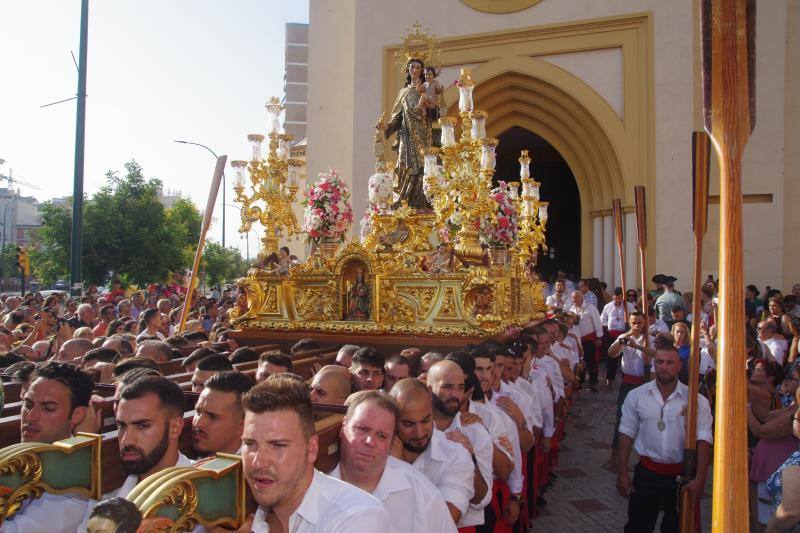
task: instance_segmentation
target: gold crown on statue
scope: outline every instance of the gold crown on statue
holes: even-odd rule
[[[404,71],[410,61],[416,59],[421,60],[427,65],[436,66],[439,58],[439,42],[433,34],[428,34],[428,28],[421,32],[421,24],[417,21],[412,27],[414,31],[408,29],[405,35],[401,37],[401,50],[394,53],[395,62],[400,70]]]

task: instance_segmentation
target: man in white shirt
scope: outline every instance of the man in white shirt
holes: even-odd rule
[[[314,468],[319,446],[318,438],[314,433],[314,418],[308,385],[290,375],[276,375],[253,387],[242,399],[245,415],[242,450],[243,472],[258,507],[249,530],[255,533],[265,533],[269,531],[290,531],[294,533],[336,533],[372,531],[381,532],[391,531],[389,516],[379,500],[354,486],[321,473]]]
[[[556,280],[554,287],[554,292],[546,298],[546,307],[548,311],[553,312],[559,310],[563,310],[569,308],[569,298],[566,289],[565,282],[562,280]]]
[[[465,376],[461,367],[453,361],[445,360],[436,363],[429,369],[426,383],[431,392],[434,410],[434,422],[437,429],[444,432],[448,439],[461,443],[470,454],[474,464],[473,481],[474,494],[470,501],[470,505],[457,524],[459,528],[473,527],[484,523],[484,509],[491,499],[493,447],[492,438],[486,429],[476,419],[469,423],[463,422],[460,410],[464,401],[465,385]]]
[[[626,533],[653,532],[660,511],[664,512],[661,524],[661,532],[678,532],[678,484],[676,478],[682,474],[688,388],[677,380],[682,363],[674,345],[657,348],[654,359],[656,379],[631,391],[623,403],[619,443],[619,462],[617,472],[617,488],[622,495],[629,498]],[[692,504],[696,504],[702,495],[705,484],[712,440],[712,416],[707,398],[697,394],[697,470],[695,478],[682,487],[692,496]],[[640,461],[636,466],[632,484],[627,469],[632,447],[640,455]]]
[[[759,323],[757,327],[758,339],[761,344],[769,348],[770,353],[780,365],[783,365],[786,357],[786,353],[788,349],[788,342],[784,339],[776,338],[776,324],[771,320],[764,320]]]
[[[384,393],[377,391],[362,391],[348,399],[348,411],[342,423],[340,446],[340,463],[329,475],[351,484],[371,494],[381,501],[389,516],[393,530],[398,533],[414,533],[419,531],[456,532],[456,526],[438,489],[420,472],[410,465],[389,455],[396,426],[397,407]]]
[[[606,354],[611,343],[621,334],[625,332],[627,323],[627,315],[636,309],[634,305],[624,301],[622,289],[618,287],[615,288],[612,300],[604,306],[600,316],[602,326],[604,331],[603,342]],[[615,380],[618,364],[617,359],[608,357],[607,362],[606,385],[610,386]]]
[[[179,452],[179,441],[183,428],[183,416],[186,405],[183,391],[177,384],[161,376],[145,376],[137,379],[122,388],[116,413],[119,449],[124,468],[128,475],[122,486],[111,493],[103,495],[103,499],[114,497],[126,498],[140,481],[167,468],[192,466],[193,462]],[[98,502],[91,500],[85,510],[82,526],[87,524],[92,510]]]
[[[410,464],[423,473],[439,490],[446,503],[454,522],[458,522],[467,510],[474,495],[474,476],[475,466],[468,452],[461,444],[449,440],[445,434],[434,427],[431,393],[423,383],[413,378],[407,378],[397,382],[393,387],[390,396],[397,405],[400,413],[397,426],[397,433],[392,452],[393,456]]]
[[[87,415],[89,402],[94,384],[90,377],[72,364],[47,361],[34,371],[33,380],[24,396],[21,411],[21,441],[51,443],[71,437],[76,428]],[[74,532],[82,520],[87,504],[87,498],[69,494],[53,494],[45,492],[40,498],[26,500],[21,509],[3,523],[2,532],[28,532],[35,533],[58,532]],[[53,522],[53,516],[59,516],[58,524]]]
[[[603,332],[602,325],[597,307],[584,301],[584,294],[580,291],[573,291],[572,296],[573,304],[569,311],[577,316],[578,320],[577,324],[580,334],[584,360],[589,374],[589,384],[591,392],[597,392],[596,388],[598,376],[597,366],[599,349],[601,345]],[[585,372],[579,377],[582,385],[585,381]]]
[[[204,389],[198,398],[192,423],[192,442],[194,450],[201,457],[212,456],[219,452],[234,454],[241,454],[241,440],[244,418],[244,412],[241,406],[241,397],[254,386],[253,380],[245,374],[237,371],[225,371],[214,375],[205,382]]]
[[[646,373],[650,368],[650,361],[655,352],[654,338],[643,335],[644,321],[643,315],[639,310],[629,313],[629,330],[616,338],[609,348],[608,356],[615,360],[621,360],[620,364],[623,378],[619,391],[617,401],[617,414],[612,443],[612,452],[611,457],[605,467],[610,470],[615,470],[617,465],[617,448],[619,436],[619,426],[622,414],[622,406],[630,391],[646,382]]]

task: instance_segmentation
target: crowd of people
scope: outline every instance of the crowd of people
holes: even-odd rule
[[[621,374],[615,427],[608,430],[613,452],[606,467],[617,473],[617,490],[629,499],[627,532],[653,531],[661,513],[661,531],[678,531],[678,492],[687,492],[696,504],[703,494],[713,441],[714,378],[716,354],[716,283],[707,280],[701,295],[702,349],[697,427],[697,475],[681,484],[687,396],[691,294],[675,291],[675,277],[658,275],[643,301],[634,289],[607,294],[596,280],[582,280],[575,286],[561,275],[551,286],[545,319],[509,329],[503,336],[443,353],[412,346],[388,355],[371,346],[341,345],[332,364],[318,367],[307,381],[292,372],[297,358],[322,346],[312,339],[302,339],[289,349],[260,351],[237,344],[228,319],[238,295],[225,290],[211,298],[192,297],[186,330],[176,333],[184,298],[178,291],[145,291],[127,295],[117,283],[106,296],[75,299],[3,296],[0,368],[21,386],[20,436],[23,442],[57,442],[79,431],[98,433],[103,423],[95,384],[115,384],[114,411],[121,461],[129,477],[100,503],[73,495],[48,493],[30,501],[4,524],[2,531],[97,531],[101,521],[136,524],[141,520],[125,498],[145,477],[222,452],[241,455],[244,474],[257,508],[239,531],[510,531],[529,526],[553,482],[564,426],[578,393],[597,393],[603,368],[609,388]],[[800,483],[797,411],[798,286],[786,296],[769,289],[765,305],[752,285],[747,291],[748,366],[754,525],[762,515],[768,531],[782,531],[797,524]],[[328,473],[315,469],[320,443],[314,431],[314,404],[343,405],[347,410],[341,425],[338,464]],[[198,395],[191,420],[192,450],[179,447],[188,402],[182,388],[159,370],[175,358],[191,377],[191,390]],[[252,376],[238,369],[244,361],[257,364]],[[758,502],[769,499],[768,515],[758,514]],[[628,468],[634,451],[638,457],[632,479]]]

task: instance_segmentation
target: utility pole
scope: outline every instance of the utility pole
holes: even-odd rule
[[[80,37],[78,76],[77,108],[74,167],[74,182],[72,216],[70,275],[70,291],[73,296],[81,296],[83,291],[82,274],[82,225],[83,203],[84,167],[86,93],[87,75],[88,20],[89,0],[81,0]]]

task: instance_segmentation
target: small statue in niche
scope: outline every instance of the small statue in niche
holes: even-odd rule
[[[479,288],[475,296],[474,305],[475,303],[473,314],[476,317],[480,315],[486,316],[491,314],[493,299],[491,289],[487,285]]]
[[[116,497],[99,502],[93,509],[89,518],[86,529],[88,533],[136,533],[139,528],[142,521],[142,515],[138,508],[131,502],[124,498]]]
[[[364,278],[364,270],[359,268],[356,272],[356,276],[346,294],[346,310],[344,320],[368,320],[370,317],[370,289]]]
[[[440,243],[437,247],[437,251],[423,258],[423,262],[422,266],[423,270],[431,274],[437,274],[450,272],[453,267],[453,251],[447,243]]]

